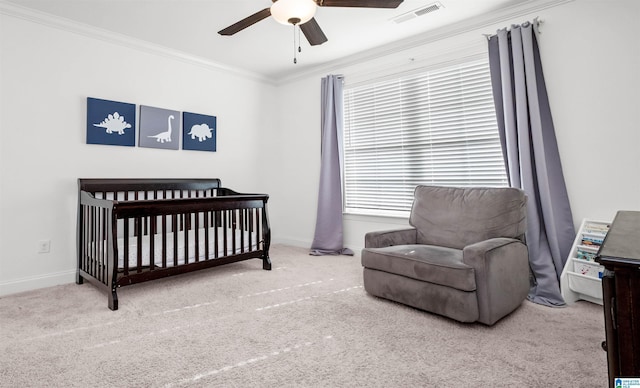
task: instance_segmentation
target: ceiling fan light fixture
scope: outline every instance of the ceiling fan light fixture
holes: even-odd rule
[[[272,17],[280,23],[287,25],[292,24],[296,25],[305,23],[314,17],[317,6],[316,2],[312,0],[278,0],[273,3],[270,9]]]

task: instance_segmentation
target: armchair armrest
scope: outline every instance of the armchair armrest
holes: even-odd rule
[[[389,246],[416,244],[417,242],[417,233],[415,228],[410,228],[406,229],[393,230],[370,232],[365,235],[365,248],[381,248]]]
[[[488,325],[492,324],[515,309],[527,296],[529,289],[529,268],[528,251],[526,246],[521,240],[510,238],[495,238],[469,245],[463,248],[463,262],[474,268],[476,281],[476,289],[479,313],[479,321]]]

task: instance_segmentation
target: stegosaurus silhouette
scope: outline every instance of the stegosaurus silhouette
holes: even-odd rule
[[[121,116],[117,111],[112,114],[108,114],[107,118],[98,124],[92,124],[97,127],[105,128],[107,134],[111,134],[115,132],[120,135],[122,135],[126,132],[124,130],[131,127],[131,125],[125,121],[124,116]]]

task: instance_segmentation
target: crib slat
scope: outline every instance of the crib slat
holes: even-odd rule
[[[256,239],[257,239],[256,243],[256,247],[259,251],[261,248],[261,244],[263,240],[263,238],[261,228],[261,220],[263,209],[256,209],[258,210],[256,214]]]
[[[104,225],[103,209],[99,208],[97,210],[98,219],[97,222],[97,238],[98,254],[94,261],[93,266],[94,275],[98,278],[98,280],[102,281],[100,274],[100,263],[103,261],[104,247],[103,235]]]
[[[241,213],[240,220],[240,252],[244,254],[245,247],[244,249],[245,233],[245,219],[247,215],[247,209],[241,209],[240,212]]]
[[[88,206],[83,206],[83,212],[82,210],[83,220],[83,226],[82,235],[83,233],[82,239],[83,238],[81,262],[81,269],[85,271],[87,270],[87,258],[90,254],[90,250],[88,248],[88,244],[90,244],[89,232],[90,228],[90,214]]]
[[[182,231],[184,228],[184,215],[182,215],[179,217],[180,221],[180,230]],[[179,198],[184,198],[184,191],[181,190],[179,193],[180,194]]]
[[[87,258],[86,267],[87,272],[92,274],[91,269],[92,262],[95,257],[97,250],[97,242],[95,236],[95,214],[96,210],[94,206],[89,209],[89,215],[90,229],[88,235],[88,241],[90,245],[90,253]]]
[[[91,239],[92,243],[92,254],[90,258],[89,257],[88,271],[92,276],[96,277],[95,270],[95,263],[99,254],[99,239],[98,234],[99,230],[99,220],[98,215],[100,210],[94,207],[92,209],[92,220],[93,218],[92,227]]]
[[[95,228],[96,230],[95,222],[96,222],[95,218],[96,208],[91,206],[89,214],[90,226],[89,236],[90,248],[90,254],[87,258],[86,269],[89,273],[93,275],[92,268],[92,263],[96,256],[97,252],[97,242],[95,234]]]
[[[109,229],[111,213],[109,209],[105,208],[104,211],[105,226],[104,233],[104,244],[105,248],[104,253],[104,258],[102,264],[102,275],[105,285],[108,281],[108,275],[107,270],[109,257],[110,259],[109,252],[110,248],[109,243],[110,229]]]
[[[87,254],[84,260],[84,265],[83,269],[89,273],[90,258],[94,256],[94,248],[95,246],[92,234],[93,224],[93,220],[92,216],[93,212],[93,207],[88,206],[85,214],[87,225],[87,230],[85,231],[86,239],[85,249],[87,250]]]
[[[124,220],[123,227],[123,267],[124,275],[127,276],[129,275],[129,218],[125,218]]]
[[[231,213],[232,219],[232,227],[231,231],[232,237],[232,254],[235,254],[237,248],[236,245],[236,238],[235,238],[237,231],[237,224],[236,211],[232,209]]]
[[[178,249],[178,231],[177,227],[178,223],[178,215],[173,215],[172,218],[172,222],[173,244],[173,265],[176,266],[178,265],[178,255],[177,257]]]
[[[189,213],[185,213],[187,214],[184,214],[185,223],[185,227],[183,232],[184,236],[184,264],[188,264],[189,262],[189,234],[190,222],[187,220],[190,220],[191,214]]]
[[[107,227],[108,221],[108,210],[104,207],[101,211],[102,222],[101,225],[101,242],[102,252],[100,260],[98,264],[99,268],[100,276],[101,279],[105,284],[107,280],[106,275],[105,266],[107,261],[108,255],[108,243],[107,245],[108,233]]]
[[[95,208],[93,207],[89,207],[87,216],[89,220],[88,240],[89,246],[89,254],[86,259],[85,268],[86,271],[91,274],[91,260],[95,257],[96,247],[96,243],[94,234],[95,224],[94,216]]]
[[[79,254],[78,261],[78,269],[85,270],[84,261],[86,253],[86,240],[85,236],[86,232],[86,206],[79,204],[78,225],[77,227],[79,228],[77,232],[79,241],[77,241],[78,245]]]
[[[220,216],[219,211],[213,211],[214,217],[215,217],[214,222],[214,228],[215,226],[214,233],[214,258],[218,259],[219,255],[219,236]]]
[[[143,223],[143,233],[144,235],[148,235],[149,234],[148,225],[148,221],[149,223],[148,217],[144,217],[140,219]],[[149,192],[145,190],[143,194],[144,200],[148,200],[148,196]]]
[[[142,270],[142,221],[141,217],[136,217],[135,220],[136,220],[137,244],[137,253],[136,251],[137,265],[136,272],[141,274]]]
[[[167,249],[167,228],[166,215],[163,215],[162,218],[162,265],[165,269],[167,266],[167,253],[166,255]]]
[[[223,256],[227,256],[228,254],[228,241],[227,237],[228,225],[228,211],[223,211]]]
[[[250,251],[254,250],[253,249],[252,236],[253,238],[253,216],[256,210],[257,209],[249,209],[248,230],[249,235],[248,236],[248,246]]]
[[[195,242],[194,247],[195,262],[199,261],[199,230],[199,213],[195,212],[197,213],[194,213],[194,238]]]
[[[104,283],[105,280],[103,274],[102,269],[102,265],[105,261],[105,254],[106,242],[105,240],[106,236],[104,232],[107,222],[105,214],[107,209],[99,209],[98,212],[100,215],[100,223],[98,224],[100,229],[98,238],[100,239],[100,253],[98,256],[98,260],[96,260],[95,267],[96,275],[99,280]]]
[[[204,241],[205,239],[204,246],[205,251],[204,254],[204,260],[209,260],[210,257],[209,254],[209,214],[210,213],[207,212],[203,213],[204,231]]]
[[[91,274],[97,278],[96,269],[96,262],[98,261],[100,253],[100,208],[94,208],[94,234],[93,239],[94,243],[95,253],[92,257],[91,263],[90,264],[90,268]]]
[[[136,217],[134,220],[134,227],[133,225],[134,231],[134,236],[137,236],[138,230],[138,220]],[[137,192],[133,192],[133,196],[134,196],[133,200],[136,201],[138,200],[138,192],[136,191]]]
[[[108,240],[107,236],[108,236],[107,222],[109,213],[105,207],[103,210],[103,232],[102,239],[104,248],[102,258],[100,262],[101,268],[101,279],[105,284],[107,283],[106,264],[108,257]]]
[[[258,250],[259,246],[260,236],[258,227],[259,223],[259,219],[260,209],[256,208],[253,213],[253,217],[252,228],[253,234],[251,235],[255,237],[255,241],[253,243],[253,250]]]
[[[150,218],[150,233],[148,234],[149,242],[149,252],[150,260],[149,267],[150,265],[150,270],[154,270],[155,268],[155,243],[156,227],[156,223],[157,221],[155,216],[151,217]]]
[[[98,208],[97,211],[97,218],[96,229],[97,233],[96,235],[97,255],[94,259],[93,264],[93,271],[94,275],[99,279],[97,280],[103,281],[99,277],[99,264],[102,259],[103,248],[102,233],[102,209]]]

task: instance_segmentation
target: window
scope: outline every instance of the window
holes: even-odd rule
[[[352,87],[346,86],[344,93],[344,195],[345,213],[406,216],[410,210],[416,185],[422,184],[446,186],[508,186],[495,115],[488,61],[484,59],[377,82],[370,82]]]

